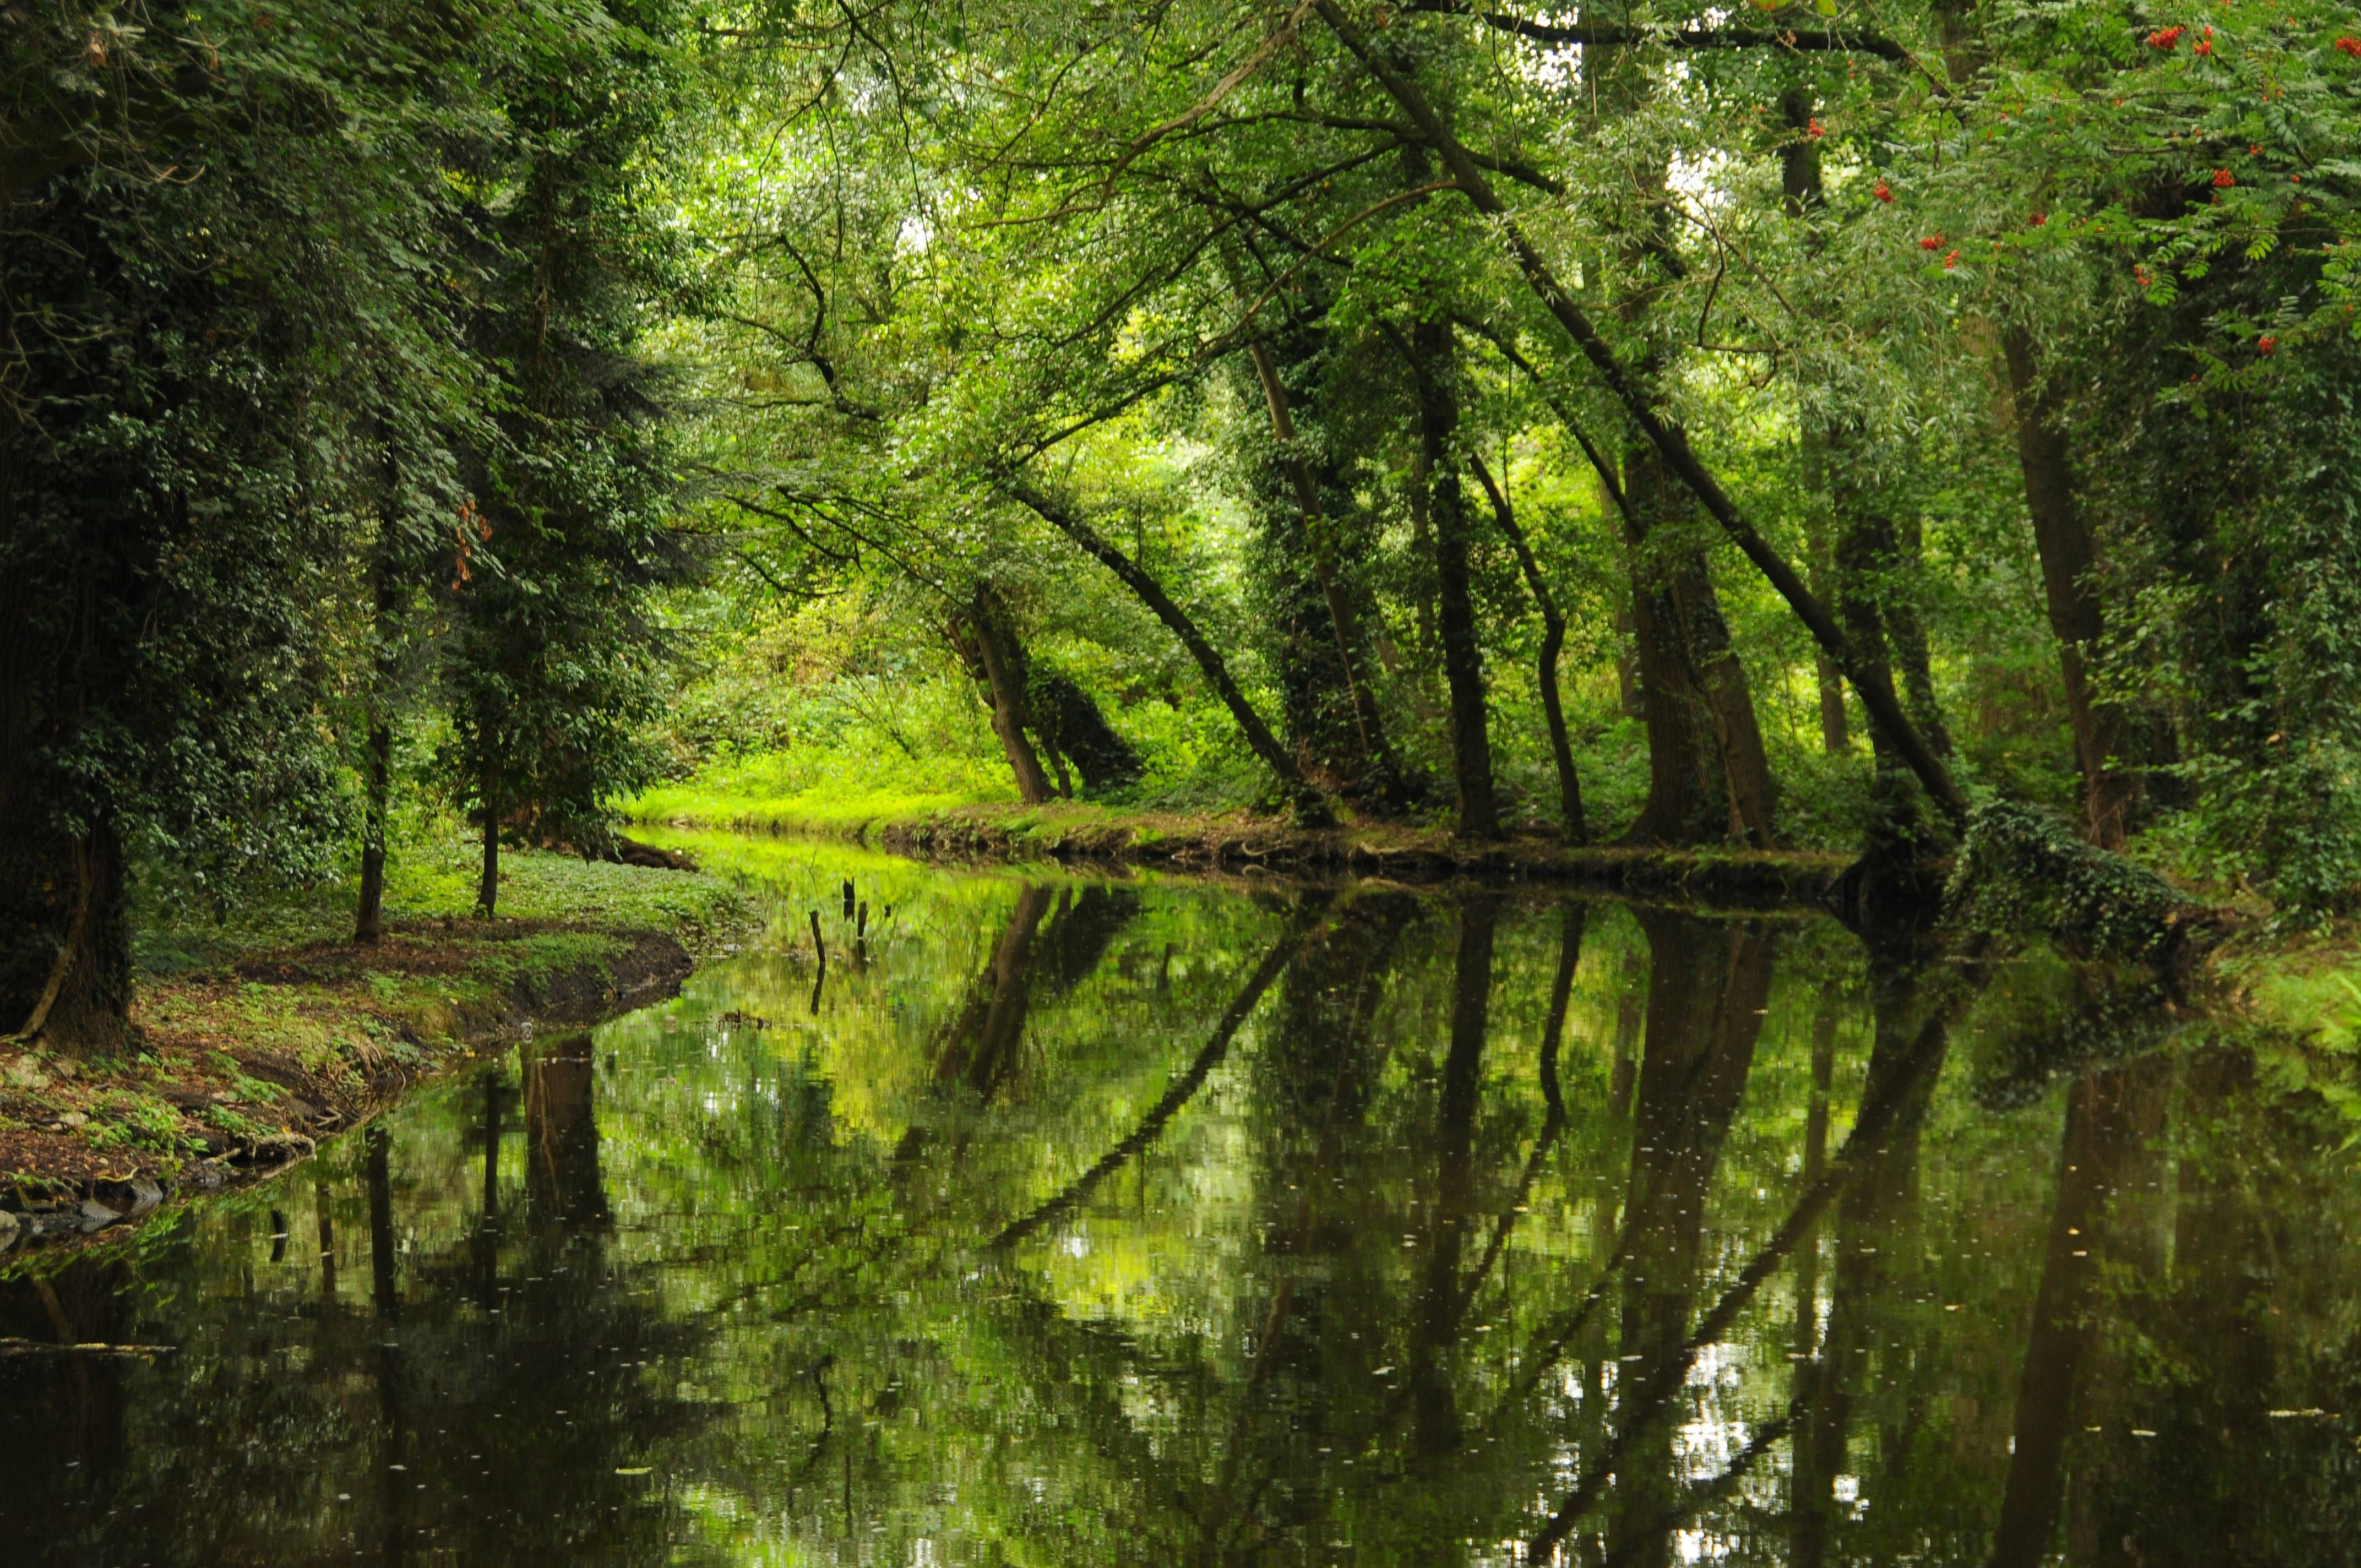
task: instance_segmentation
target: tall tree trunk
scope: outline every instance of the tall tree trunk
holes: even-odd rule
[[[988,583],[979,585],[968,619],[975,651],[985,675],[991,699],[993,726],[1013,773],[1022,800],[1028,805],[1043,804],[1053,798],[1052,788],[1027,732],[1028,722],[1025,658],[996,595]]]
[[[481,785],[482,828],[481,867],[476,911],[482,919],[491,920],[496,915],[500,870],[500,775],[497,763],[488,761],[484,766]]]
[[[1632,606],[1642,708],[1650,737],[1651,788],[1640,816],[1628,835],[1633,841],[1682,844],[1739,839],[1763,848],[1773,842],[1773,789],[1767,760],[1743,671],[1736,658],[1702,554],[1691,550],[1663,560],[1647,547],[1650,533],[1683,502],[1653,451],[1640,445],[1627,454],[1624,517],[1631,565]]]
[[[1672,597],[1647,563],[1642,519],[1659,499],[1650,454],[1640,448],[1626,455],[1626,542],[1631,559],[1631,614],[1641,707],[1648,739],[1649,790],[1639,815],[1626,835],[1633,842],[1686,844],[1721,838],[1727,828],[1727,796],[1713,748],[1705,699],[1690,672],[1678,632],[1679,613]]]
[[[1466,837],[1488,839],[1501,836],[1489,750],[1485,688],[1470,581],[1465,498],[1453,449],[1458,428],[1456,344],[1448,323],[1436,317],[1418,323],[1411,332],[1411,367],[1418,389],[1421,447],[1428,482],[1428,513],[1433,531],[1437,576],[1437,615],[1451,713],[1451,739],[1458,801],[1458,832]]]
[[[1681,605],[1689,661],[1706,694],[1729,801],[1729,835],[1758,849],[1771,849],[1774,840],[1774,788],[1748,680],[1737,654],[1701,554],[1675,582],[1676,601]]]
[[[2141,780],[2128,766],[2131,727],[2114,707],[2093,700],[2087,664],[2104,634],[2103,606],[2091,576],[2098,557],[2093,534],[2077,505],[2070,448],[2061,424],[2062,400],[2055,382],[2045,377],[2029,332],[2014,324],[2002,334],[2002,348],[2020,466],[2041,565],[2048,616],[2059,646],[2059,663],[2084,789],[2084,834],[2092,843],[2109,850],[2121,848],[2142,797]],[[1973,26],[1971,0],[1940,0],[1933,13],[1950,78],[1966,82],[1981,69],[1988,51]]]
[[[2093,533],[2078,505],[2056,386],[2044,378],[2028,333],[2012,326],[2002,338],[2014,411],[2019,459],[2042,568],[2049,620],[2059,643],[2060,669],[2084,784],[2085,835],[2101,848],[2120,849],[2141,799],[2140,779],[2130,764],[2130,728],[2119,707],[2099,700],[2090,688],[2089,663],[2104,636],[2103,609],[2092,575],[2097,557]]]
[[[1331,522],[1323,501],[1321,477],[1301,448],[1286,387],[1268,346],[1258,340],[1249,350],[1283,466],[1294,495],[1305,554],[1317,584],[1342,680],[1345,687],[1357,753],[1353,783],[1390,806],[1403,805],[1403,782],[1367,673],[1357,614],[1345,584]]]
[[[1830,504],[1835,536],[1832,580],[1833,608],[1856,656],[1868,676],[1891,690],[1893,682],[1886,615],[1880,588],[1892,574],[1894,554],[1891,527],[1883,515],[1862,503],[1849,477],[1850,428],[1824,424],[1821,432],[1828,459]],[[1924,829],[1906,768],[1888,736],[1872,731],[1872,820],[1869,830],[1871,854],[1909,860],[1916,854]]]
[[[361,864],[354,939],[359,945],[376,945],[380,939],[390,784],[392,729],[384,714],[380,711],[372,713],[368,732]]]
[[[371,600],[371,653],[368,678],[360,879],[357,902],[354,943],[373,946],[380,940],[390,805],[393,738],[391,723],[401,593],[394,558],[397,532],[389,510],[403,481],[394,447],[385,446],[384,497],[369,561]]]
[[[1645,548],[1657,525],[1683,520],[1689,507],[1663,455],[1642,445],[1626,454],[1624,519],[1630,548],[1635,623],[1645,625],[1641,660],[1643,717],[1649,721],[1652,791],[1632,836],[1642,840],[1684,843],[1731,839],[1767,849],[1772,841],[1773,795],[1768,764],[1743,668],[1737,661],[1702,553]],[[1604,101],[1635,110],[1653,90],[1622,49],[1602,51],[1597,72]],[[1624,247],[1634,265],[1670,268],[1673,252],[1658,203],[1647,234],[1628,236]],[[1661,192],[1669,166],[1660,157],[1637,175]],[[1642,300],[1625,300],[1620,313],[1637,326],[1647,313]],[[1642,371],[1653,378],[1658,364],[1651,354]],[[1646,689],[1652,680],[1660,695],[1652,702]]]
[[[1823,751],[1828,756],[1844,756],[1850,752],[1850,727],[1842,681],[1836,663],[1825,649],[1815,649],[1815,671]],[[1807,561],[1813,591],[1826,603],[1834,592],[1833,518],[1816,507],[1807,526]],[[1800,435],[1803,477],[1806,492],[1824,499],[1829,494],[1826,435],[1818,419],[1806,419]]]
[[[1807,491],[1827,500],[1827,512],[1816,511],[1807,532],[1808,561],[1815,591],[1825,600],[1837,592],[1832,537],[1842,531],[1831,470],[1831,440],[1824,417],[1807,414],[1801,423],[1800,443],[1803,475]],[[1782,109],[1789,136],[1781,148],[1784,204],[1789,217],[1800,220],[1817,217],[1824,206],[1823,172],[1809,90],[1796,84],[1782,93]],[[1850,752],[1849,725],[1840,674],[1825,648],[1816,652],[1816,674],[1824,752],[1833,757]],[[1806,238],[1807,254],[1817,258],[1823,248],[1823,236],[1816,226]],[[1883,657],[1879,651],[1861,650],[1863,659]],[[1938,754],[1949,755],[1948,739]],[[1847,621],[1840,608],[1837,619]]]
[[[1557,667],[1566,633],[1566,622],[1543,576],[1537,560],[1513,514],[1509,498],[1479,458],[1471,455],[1471,466],[1493,507],[1497,521],[1511,543],[1545,628],[1538,659],[1537,678],[1560,788],[1562,831],[1569,844],[1587,844],[1588,836],[1581,797],[1579,780],[1563,707]]]
[[[1907,596],[1895,596],[1886,608],[1893,654],[1901,670],[1904,699],[1938,755],[1948,762],[1953,758],[1954,747],[1934,684],[1929,643],[1923,620]],[[1914,516],[1894,526],[1897,569],[1914,582],[1924,570],[1923,536],[1919,521]]]

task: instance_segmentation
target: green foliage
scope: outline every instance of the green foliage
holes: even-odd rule
[[[2143,963],[2160,959],[2184,937],[2183,923],[2192,912],[2186,900],[2153,871],[2091,847],[2053,817],[2015,804],[1995,803],[1981,807],[1971,819],[1945,897],[1947,913],[1963,929],[2006,940],[2041,932],[2081,955]]]
[[[603,849],[612,804],[655,777],[659,761],[644,734],[658,709],[660,640],[648,600],[652,589],[684,576],[687,564],[666,527],[676,488],[658,376],[640,354],[645,324],[682,281],[658,216],[652,173],[680,98],[680,73],[660,35],[679,23],[667,4],[620,7],[588,27],[529,29],[492,80],[506,136],[464,151],[466,247],[485,282],[470,302],[469,340],[497,380],[492,440],[464,456],[476,492],[458,518],[461,559],[451,587],[443,678],[454,721],[443,767],[453,798],[538,841]]]

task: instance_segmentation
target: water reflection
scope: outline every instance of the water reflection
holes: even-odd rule
[[[2274,1089],[2270,1057],[2213,1031],[2180,1031],[2041,960],[1982,971],[1861,948],[1832,924],[1528,898],[1030,882],[774,848],[779,942],[700,974],[678,1003],[486,1063],[271,1185],[172,1216],[126,1249],[0,1280],[0,1536],[24,1563],[555,1562],[1056,1563],[2340,1563],[2348,1560],[2360,1422],[2354,1168],[2318,1102]],[[816,907],[835,960],[822,987],[807,928]]]

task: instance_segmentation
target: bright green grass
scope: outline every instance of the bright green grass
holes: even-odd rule
[[[722,941],[751,916],[744,895],[724,877],[583,861],[571,855],[503,848],[499,916],[502,921],[560,921],[616,930],[654,930],[672,934],[694,950]],[[349,875],[296,890],[248,890],[218,913],[185,889],[152,882],[138,883],[134,960],[143,976],[162,977],[216,968],[244,957],[350,937],[357,880]],[[385,916],[390,923],[469,918],[473,914],[480,859],[480,843],[450,820],[423,817],[403,821],[389,849]]]
[[[711,762],[687,780],[655,787],[626,804],[626,815],[635,821],[843,831],[874,820],[909,818],[959,806],[1014,800],[1014,793],[1005,763],[955,756],[916,761],[891,750],[871,753],[775,752]]]

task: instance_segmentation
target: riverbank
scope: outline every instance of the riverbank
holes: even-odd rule
[[[877,815],[850,815],[836,809],[807,816],[779,807],[704,817],[671,799],[639,818],[676,828],[767,832],[833,839],[928,860],[1051,860],[1065,863],[1144,866],[1202,872],[1282,872],[1298,875],[1340,874],[1419,883],[1462,877],[1591,886],[1639,895],[1722,902],[1820,900],[1852,857],[1817,850],[1670,850],[1613,846],[1574,848],[1535,833],[1487,843],[1458,839],[1446,828],[1360,822],[1330,828],[1301,828],[1280,817],[1238,812],[1195,814],[1127,810],[1079,802],[926,806]]]
[[[358,1125],[414,1084],[533,1030],[584,1026],[675,992],[700,956],[732,943],[750,922],[744,897],[719,878],[679,871],[588,862],[543,851],[504,857],[501,918],[488,923],[471,917],[464,842],[429,843],[395,861],[383,941],[370,948],[350,943],[350,908],[341,896],[292,897],[243,911],[234,922],[157,921],[145,931],[137,957],[136,1054],[98,1061],[0,1045],[0,1253],[38,1238],[89,1234],[145,1215],[176,1192],[216,1189],[280,1168],[325,1135]]]

